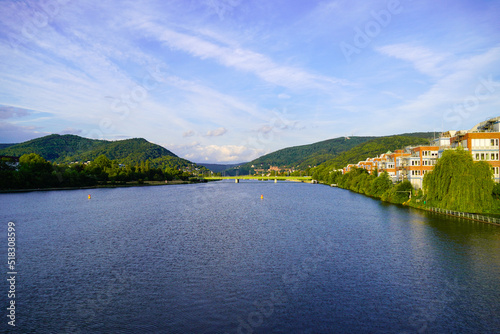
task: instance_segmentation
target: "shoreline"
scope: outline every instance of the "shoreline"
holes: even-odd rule
[[[44,188],[22,189],[10,189],[6,190],[4,189],[0,190],[0,193],[19,193],[41,191],[49,191],[72,190],[95,189],[108,188],[117,188],[138,187],[161,186],[175,185],[188,184],[195,184],[200,182],[178,181],[169,181],[166,183],[163,181],[149,181],[151,183],[147,183],[148,181],[144,181],[146,182],[142,184],[138,183],[120,184],[97,185],[93,186],[71,187],[60,187]]]
[[[406,202],[402,204],[383,201],[382,199],[364,194],[348,189],[338,187],[334,187],[340,189],[352,192],[369,197],[384,203],[387,203],[424,211],[442,215],[474,221],[488,224],[498,226],[500,227],[500,224],[491,221],[472,218],[471,216],[479,217],[479,216],[491,219],[495,219],[500,221],[500,219],[488,216],[484,214],[474,214],[442,209],[430,207],[426,207],[418,206],[413,203],[408,203]],[[332,186],[325,183],[319,183],[323,185]],[[458,214],[451,214],[456,213]]]

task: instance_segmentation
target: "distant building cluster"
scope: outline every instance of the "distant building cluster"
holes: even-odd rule
[[[251,168],[253,168],[255,174],[260,174],[270,176],[272,171],[276,173],[276,174],[283,173],[292,173],[296,171],[294,168],[290,168],[274,166],[271,165],[268,169],[262,168],[262,164],[261,163],[261,168],[256,168],[256,166],[251,164]]]
[[[374,158],[369,158],[356,164],[350,164],[343,169],[343,173],[349,172],[353,168],[362,168],[366,170],[371,174],[376,170],[379,172],[387,172],[394,182],[409,180],[416,189],[422,188],[424,175],[432,171],[437,161],[445,150],[461,147],[465,150],[470,152],[475,161],[486,161],[492,166],[495,182],[500,182],[500,158],[499,160],[500,148],[499,144],[500,136],[500,117],[496,117],[480,123],[470,130],[454,131],[448,131],[443,133],[437,138],[432,141],[429,146],[406,147],[406,148],[386,153]]]

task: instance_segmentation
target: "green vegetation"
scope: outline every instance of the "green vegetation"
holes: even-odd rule
[[[253,172],[252,164],[257,168],[268,169],[270,166],[293,167],[298,170],[305,170],[311,166],[317,165],[334,157],[339,154],[375,137],[352,137],[349,139],[341,137],[311,144],[287,148],[265,155],[240,166],[226,171],[226,174],[235,175],[237,171],[239,175],[247,175]]]
[[[24,154],[36,153],[45,159],[56,163],[83,162],[94,160],[100,155],[106,155],[110,160],[115,160],[119,163],[134,164],[138,163],[142,161],[160,159],[155,166],[159,166],[164,162],[171,160],[177,162],[181,159],[168,150],[158,145],[149,142],[142,138],[138,138],[115,141],[97,140],[84,138],[74,135],[61,135],[53,134],[8,147],[0,150],[0,155],[13,156],[19,157]]]
[[[267,169],[272,166],[293,168],[298,171],[306,171],[311,174],[315,171],[314,167],[322,165],[328,172],[334,167],[343,167],[350,163],[356,163],[369,157],[373,157],[379,154],[411,145],[416,145],[429,144],[429,139],[433,137],[433,133],[413,133],[395,136],[385,137],[341,137],[311,144],[287,148],[265,155],[248,163],[239,166],[225,172],[229,175],[244,175],[253,174],[255,169]]]
[[[319,168],[314,169],[313,179],[328,184],[335,184],[341,188],[347,189],[392,203],[403,204],[423,208],[435,207],[449,210],[472,213],[500,213],[500,184],[494,183],[491,165],[484,161],[474,162],[469,152],[459,148],[458,150],[446,150],[435,166],[433,171],[424,176],[424,190],[415,190],[408,180],[393,184],[386,172],[371,175],[365,170],[361,168],[352,168],[350,172],[343,175],[340,171],[330,170]]]
[[[14,145],[17,145],[15,144],[0,144],[0,150],[10,147]]]
[[[336,157],[325,162],[312,170],[312,173],[317,173],[318,177],[322,178],[326,177],[331,170],[342,168],[350,164],[356,164],[360,161],[364,161],[368,158],[373,158],[388,151],[393,151],[408,146],[429,145],[429,139],[415,136],[391,136],[389,137],[382,137],[373,139],[359,145],[347,151],[340,154]]]
[[[391,180],[388,174],[384,172],[377,176],[376,174],[370,175],[365,169],[357,168],[353,168],[350,172],[343,174],[337,171],[329,173],[328,177],[325,179],[320,178],[319,181],[323,183],[335,184],[341,188],[350,190],[389,202],[399,204],[407,202],[411,193],[413,192],[413,187],[409,181],[405,181],[394,185]],[[316,179],[314,175],[312,179]]]
[[[142,184],[146,181],[167,181],[178,180],[194,182],[199,182],[198,173],[205,171],[192,167],[181,170],[178,165],[174,168],[165,165],[161,168],[153,167],[150,160],[143,161],[134,165],[119,164],[116,160],[110,160],[105,155],[101,155],[89,163],[56,164],[47,161],[38,154],[31,153],[20,156],[18,164],[8,158],[1,158],[0,163],[0,190],[6,190],[81,187],[124,184],[131,182]]]
[[[464,212],[479,213],[492,210],[493,202],[493,196],[498,197],[498,186],[495,187],[492,170],[489,164],[483,161],[474,162],[470,153],[462,149],[448,150],[444,152],[431,173],[426,174],[424,178],[424,190],[428,204],[439,208]]]

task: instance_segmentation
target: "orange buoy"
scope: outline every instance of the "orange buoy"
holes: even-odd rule
[[[88,198],[89,199],[91,199],[91,195],[89,193]]]
[[[262,194],[261,197],[262,200],[264,198]]]

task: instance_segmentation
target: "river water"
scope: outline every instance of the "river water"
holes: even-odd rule
[[[7,223],[13,221],[16,229],[16,329],[21,333],[455,333],[498,333],[500,328],[500,227],[425,212],[389,204],[344,190],[325,186],[288,182],[226,181],[205,184],[0,194],[0,260],[7,273]],[[0,329],[7,329],[8,283],[2,278],[0,297],[3,313]]]

